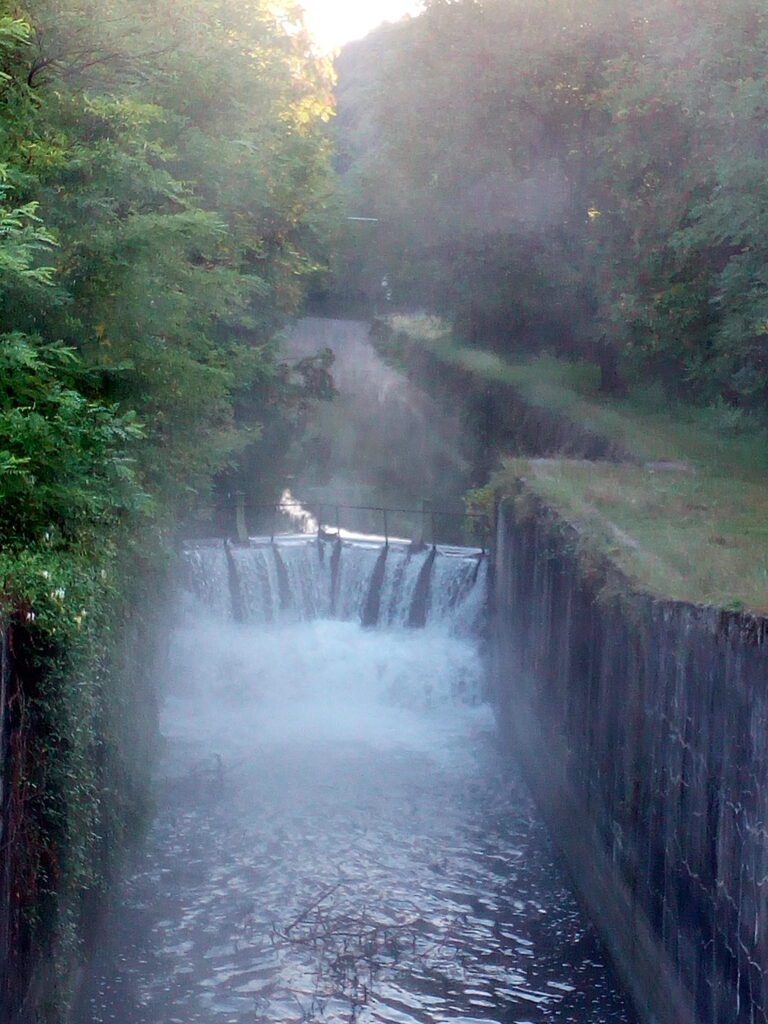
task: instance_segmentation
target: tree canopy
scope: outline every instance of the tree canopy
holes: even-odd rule
[[[422,17],[383,30],[345,50],[338,62],[340,163],[350,210],[379,218],[380,229],[366,237],[349,227],[347,270],[370,276],[356,285],[371,290],[385,274],[397,304],[430,306],[450,317],[466,338],[508,352],[547,348],[573,357],[614,353],[630,379],[654,378],[673,391],[704,401],[721,401],[757,412],[765,407],[768,367],[765,339],[766,259],[763,222],[766,159],[763,118],[768,69],[765,7],[755,0],[724,4],[662,1],[617,5],[606,0],[534,2],[527,0],[432,0]]]
[[[177,516],[209,487],[212,474],[226,467],[255,437],[269,406],[278,407],[282,379],[272,337],[301,304],[304,282],[323,258],[327,157],[322,125],[330,110],[328,70],[313,56],[295,13],[268,2],[76,3],[65,0],[40,0],[25,9],[10,5],[2,22],[3,66],[2,172],[7,228],[3,236],[5,272],[0,293],[0,330],[25,333],[34,344],[64,343],[88,369],[88,396],[136,413],[144,428],[133,452],[140,486],[160,496]],[[258,410],[251,401],[247,418],[239,417],[249,393],[259,393]]]
[[[0,985],[0,1015],[17,1010],[36,950],[70,963],[84,893],[97,889],[120,837],[136,816],[151,728],[152,695],[127,647],[162,588],[157,575],[170,558],[178,531],[195,511],[232,487],[268,495],[286,447],[312,398],[329,394],[328,354],[285,365],[276,339],[282,326],[300,310],[306,284],[326,259],[329,177],[327,129],[331,98],[330,69],[313,54],[295,4],[251,0],[0,0],[0,618],[4,639],[13,636],[15,667],[0,742],[13,749],[12,771],[1,765],[4,791],[0,871],[12,896],[8,969]]]

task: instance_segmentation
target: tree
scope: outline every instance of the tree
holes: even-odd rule
[[[382,219],[382,248],[395,268],[387,271],[399,298],[414,299],[417,294],[453,319],[465,336],[506,351],[550,347],[573,354],[584,351],[594,310],[594,278],[584,249],[589,243],[589,211],[593,202],[592,155],[601,116],[589,103],[609,57],[621,47],[623,14],[617,19],[600,0],[586,6],[488,2],[430,3],[424,16],[361,45],[386,49],[366,87],[357,86],[364,54],[351,52],[340,64],[340,122],[355,127],[354,112],[364,102],[374,104],[373,117],[359,119],[358,139],[349,149],[356,155],[345,173],[352,197]]]
[[[756,0],[629,4],[473,0],[434,0],[421,18],[380,32],[348,49],[340,60],[339,122],[348,208],[381,218],[367,248],[358,232],[353,261],[374,281],[385,272],[399,302],[429,307],[448,316],[467,340],[508,353],[545,347],[565,356],[583,356],[600,362],[606,387],[622,389],[619,369],[631,380],[654,378],[672,392],[706,402],[723,401],[757,412],[765,406],[767,366],[764,238],[766,13]]]
[[[610,118],[601,145],[599,217],[595,233],[595,255],[601,270],[603,311],[640,373],[651,373],[673,390],[711,401],[717,399],[760,410],[766,399],[763,327],[766,312],[761,210],[765,161],[761,144],[765,59],[766,17],[761,5],[746,0],[730,6],[678,4],[672,13],[665,4],[648,9],[624,58],[613,63],[598,101]]]
[[[323,257],[328,172],[323,120],[327,116],[328,78],[307,46],[295,11],[264,0],[250,2],[38,0],[28,10],[0,2],[0,590],[4,631],[11,629],[15,660],[2,731],[14,756],[3,768],[3,820],[0,874],[13,906],[2,908],[10,967],[0,982],[0,1017],[16,1016],[34,960],[43,955],[66,986],[86,896],[98,892],[123,836],[141,816],[153,702],[145,671],[126,651],[149,647],[149,630],[180,525],[238,472],[254,490],[279,462],[307,403],[328,391],[327,355],[290,370],[281,360],[277,331],[300,307],[304,286]],[[61,990],[58,1009],[64,1017],[68,994]],[[272,456],[267,473],[257,456]]]
[[[34,27],[13,84],[27,100],[27,113],[7,135],[15,156],[10,174],[20,194],[39,203],[58,245],[55,274],[57,301],[49,294],[43,307],[9,297],[6,309],[8,326],[66,341],[100,374],[96,391],[139,413],[146,434],[136,453],[145,485],[183,513],[209,490],[212,475],[230,465],[259,433],[258,418],[234,421],[234,395],[250,388],[263,395],[269,382],[279,389],[278,354],[270,339],[302,303],[303,287],[321,260],[328,150],[320,127],[328,114],[328,79],[290,11],[277,17],[272,4],[183,2],[159,5],[138,1],[126,6],[49,0],[36,6]],[[264,415],[276,404],[271,398],[260,405]]]

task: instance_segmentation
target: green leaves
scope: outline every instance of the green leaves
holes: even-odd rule
[[[117,407],[88,400],[76,386],[83,369],[75,353],[59,345],[42,345],[39,341],[18,334],[0,336],[0,483],[4,500],[0,504],[0,543],[8,549],[39,542],[53,529],[73,543],[94,543],[117,526],[125,514],[138,512],[146,502],[131,467],[130,449],[144,434],[133,413],[121,413]]]
[[[41,219],[37,215],[39,203],[29,202],[16,207],[10,203],[11,189],[0,185],[0,303],[4,293],[23,291],[39,286],[50,286],[53,282],[54,266],[41,265],[40,260],[48,256],[56,244],[54,238],[44,230]]]
[[[168,514],[185,514],[197,494],[205,498],[217,469],[227,467],[258,430],[257,420],[281,404],[278,396],[265,396],[261,384],[276,356],[265,344],[300,307],[305,285],[323,261],[321,237],[328,168],[322,123],[328,114],[329,71],[309,52],[295,23],[288,35],[270,2],[187,0],[162,5],[136,0],[129,4],[41,0],[30,13],[34,28],[19,35],[29,42],[20,47],[8,38],[11,83],[18,102],[0,122],[6,138],[8,195],[20,200],[0,210],[0,329],[40,336],[46,343],[62,339],[96,373],[88,379],[89,396],[135,411],[147,427],[143,441],[132,446],[138,475]],[[235,380],[230,368],[241,345],[254,347],[261,400],[249,403],[253,421],[235,424],[234,407],[249,380]],[[284,385],[273,373],[271,383],[278,392]]]
[[[285,377],[270,339],[302,302],[303,284],[320,267],[328,152],[321,125],[328,115],[329,71],[310,53],[293,11],[289,33],[269,0],[178,0],[174,3],[43,0],[30,8],[28,23],[8,14],[0,19],[0,65],[5,101],[0,116],[3,159],[0,219],[0,540],[19,550],[52,530],[72,545],[145,528],[153,508],[159,529],[206,497],[218,472],[232,469],[261,436],[260,420],[271,416],[283,423],[284,411],[317,390],[315,382]]]
[[[343,268],[370,303],[381,303],[380,281],[385,275],[398,301],[429,305],[447,316],[473,342],[507,351],[546,347],[567,356],[589,356],[610,346],[631,378],[660,380],[667,389],[707,403],[716,399],[760,412],[768,400],[768,358],[764,330],[768,224],[768,133],[768,13],[760,0],[656,2],[618,6],[604,1],[532,3],[515,0],[456,1],[428,3],[425,15],[350,46],[340,59],[339,126],[348,211],[379,217],[378,227],[364,236],[359,224],[350,225]]]
[[[672,13],[662,4],[648,9],[642,37],[623,59],[612,64],[597,101],[611,118],[601,141],[601,205],[607,213],[595,232],[608,265],[604,307],[606,314],[623,333],[638,369],[659,374],[667,387],[710,401],[719,398],[746,408],[761,409],[768,394],[761,325],[765,311],[765,200],[766,156],[762,141],[768,23],[761,5],[748,0],[729,6],[681,4]]]
[[[29,42],[30,36],[30,29],[28,24],[23,20],[7,15],[0,15],[0,59],[4,63],[12,61],[14,54]],[[13,79],[12,71],[0,69],[0,87],[5,83],[11,83]]]

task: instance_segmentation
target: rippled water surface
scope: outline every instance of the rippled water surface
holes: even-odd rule
[[[95,965],[86,1015],[92,1024],[242,1024],[325,1021],[443,1024],[450,1021],[473,1022],[616,1024],[635,1020],[613,980],[594,930],[584,919],[554,859],[552,846],[517,772],[494,748],[492,716],[482,700],[481,665],[474,645],[440,633],[363,631],[351,623],[317,622],[274,629],[210,626],[192,620],[178,633],[164,722],[166,741],[156,824],[124,888],[124,906],[109,924],[110,940]]]

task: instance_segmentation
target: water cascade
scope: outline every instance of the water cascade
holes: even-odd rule
[[[407,542],[339,535],[332,538],[288,535],[274,538],[253,538],[248,545],[233,545],[225,541],[191,545],[185,553],[192,591],[214,615],[242,622],[279,622],[328,618],[361,622],[364,626],[419,627],[444,623],[457,635],[474,636],[482,625],[487,593],[488,562],[483,550],[439,545],[427,546]]]
[[[633,1016],[613,982],[601,945],[559,871],[551,843],[517,771],[496,748],[493,716],[485,700],[482,638],[489,563],[481,550],[342,536],[264,538],[239,546],[216,542],[189,545],[162,718],[164,754],[158,781],[158,814],[149,838],[123,888],[123,910],[115,914],[77,1019],[87,1024],[508,1024],[631,1024]]]

